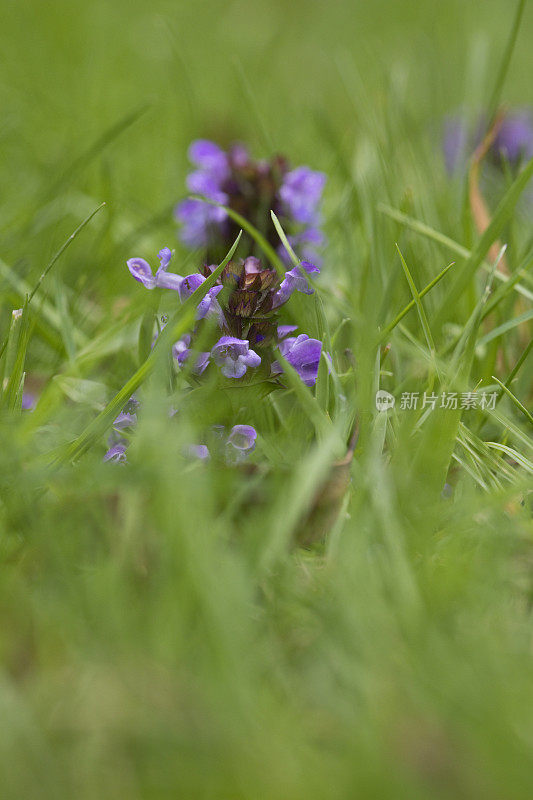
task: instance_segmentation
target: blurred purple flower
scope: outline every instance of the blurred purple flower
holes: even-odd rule
[[[316,224],[318,211],[326,179],[325,174],[311,170],[303,165],[287,173],[284,177],[279,194],[289,213],[296,222],[304,224]]]
[[[191,336],[187,334],[182,337],[182,339],[175,343],[172,349],[173,356],[181,366],[188,360],[191,352],[190,343],[191,345]],[[204,372],[208,365],[210,357],[210,352],[200,352],[196,354],[196,361],[193,370],[196,374],[201,374]]]
[[[206,445],[198,444],[190,444],[186,449],[186,454],[191,457],[201,460],[205,461],[210,458],[210,453],[208,448]]]
[[[530,111],[523,109],[507,116],[503,121],[496,135],[492,148],[495,155],[503,158],[513,165],[523,160],[530,160],[533,156],[533,118]]]
[[[22,410],[33,411],[35,407],[36,403],[36,398],[34,394],[30,392],[23,392],[22,398],[21,405]]]
[[[112,446],[106,453],[103,458],[104,462],[110,461],[120,463],[125,463],[127,460],[126,452],[127,446],[127,442],[121,441]]]
[[[254,160],[243,144],[235,144],[226,152],[213,142],[199,139],[190,145],[188,156],[194,167],[185,180],[190,192],[206,199],[232,208],[242,214],[260,229],[264,228],[265,209],[275,209],[291,243],[300,255],[313,261],[317,258],[315,247],[322,245],[323,237],[319,229],[320,221],[319,207],[326,178],[323,174],[302,166],[290,171],[287,160],[280,155],[268,160]],[[188,198],[177,205],[174,216],[181,225],[180,236],[185,245],[192,248],[207,247],[212,254],[218,256],[231,244],[238,232],[238,227],[222,208],[203,203],[199,198]],[[265,235],[272,247],[279,247],[279,238],[273,224],[268,220]],[[286,254],[279,248],[282,258],[286,260]]]
[[[240,378],[244,376],[248,367],[252,368],[260,366],[261,358],[255,351],[250,349],[248,341],[229,336],[222,336],[211,350],[211,355],[216,364],[220,367],[223,375],[229,378]]]

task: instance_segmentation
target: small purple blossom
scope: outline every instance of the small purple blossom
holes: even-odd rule
[[[322,348],[322,343],[318,340],[310,338],[305,334],[302,334],[297,337],[290,337],[283,340],[279,343],[279,347],[281,354],[294,368],[304,383],[308,386],[313,386],[316,382],[321,354]],[[276,374],[282,371],[278,362],[274,362],[272,366],[272,372]]]
[[[304,224],[314,224],[317,220],[318,210],[326,180],[325,174],[311,170],[303,165],[287,173],[279,190],[279,194],[289,213],[296,222]]]
[[[147,261],[139,257],[132,258],[127,261],[127,265],[130,272],[135,279],[144,285],[147,289],[151,290],[157,287],[179,291],[183,278],[177,274],[169,273],[166,271],[172,256],[172,252],[168,247],[164,247],[159,253],[160,266],[154,276],[151,268]]]
[[[314,290],[307,280],[306,275],[319,274],[320,270],[318,267],[306,261],[302,261],[299,265],[286,272],[279,289],[274,297],[273,307],[276,308],[287,302],[293,291],[299,291],[308,295],[313,294]]]
[[[222,312],[219,305],[216,301],[216,297],[222,289],[222,285],[216,285],[209,290],[199,303],[197,309],[197,318],[202,319],[210,313],[215,313],[220,317]],[[179,292],[182,303],[189,297],[205,282],[206,278],[198,273],[195,273],[185,277],[182,281]]]
[[[211,355],[214,361],[221,369],[222,374],[226,377],[231,378],[240,378],[244,376],[248,367],[253,368],[258,367],[261,362],[261,358],[255,351],[250,349],[248,341],[229,336],[222,336],[211,350]]]
[[[113,445],[106,453],[103,458],[104,462],[109,461],[119,463],[125,463],[127,460],[126,452],[127,446],[126,442],[120,441]]]
[[[226,441],[226,458],[229,463],[234,464],[238,464],[245,460],[248,456],[255,448],[257,437],[257,432],[251,425],[235,425],[232,429]]]
[[[257,433],[253,426],[247,425],[235,425],[232,429],[228,437],[227,442],[229,445],[243,453],[248,453],[252,452],[256,445]]]
[[[127,428],[131,428],[135,426],[137,422],[137,410],[140,404],[135,395],[132,395],[127,403],[121,412],[116,418],[113,423],[113,429],[120,431]]]
[[[182,337],[182,339],[175,343],[172,349],[173,355],[181,367],[188,359],[191,352],[190,343],[191,345],[191,336],[187,334]],[[200,352],[196,354],[196,361],[193,370],[196,374],[202,374],[208,366],[210,357],[210,352]]]

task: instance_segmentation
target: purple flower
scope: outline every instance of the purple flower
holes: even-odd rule
[[[177,274],[171,273],[167,273],[167,268],[172,257],[172,253],[168,247],[164,247],[158,254],[160,265],[154,277],[152,270],[148,262],[141,258],[132,258],[127,261],[127,265],[132,276],[146,288],[151,290],[157,287],[170,289],[179,291],[183,278]]]
[[[313,386],[316,382],[321,354],[322,348],[322,343],[318,340],[309,338],[306,334],[302,334],[297,337],[290,337],[283,340],[279,343],[279,348],[282,355],[295,369],[304,383],[308,386]],[[277,361],[272,366],[272,372],[275,374],[281,371],[280,365]]]
[[[229,462],[234,464],[242,462],[255,448],[257,437],[257,432],[251,425],[235,425],[232,429],[227,439],[226,446],[226,457]]]
[[[113,422],[113,428],[119,431],[136,426],[137,421],[137,416],[136,412],[140,404],[134,395],[133,395],[120,413]]]
[[[112,446],[106,453],[103,458],[104,462],[110,461],[120,463],[125,463],[127,460],[126,451],[127,445],[124,441],[120,441]]]
[[[211,351],[211,355],[217,366],[220,366],[222,374],[226,377],[231,378],[240,378],[244,376],[248,367],[253,368],[258,366],[261,362],[261,358],[254,350],[250,350],[248,341],[229,336],[222,336]]]
[[[22,410],[30,411],[34,410],[36,404],[36,400],[35,395],[29,392],[23,392],[22,398],[21,405]]]
[[[222,312],[216,298],[219,293],[222,289],[222,285],[216,285],[210,289],[197,306],[197,318],[202,319],[210,313],[215,313],[220,316]],[[179,292],[182,303],[189,297],[205,282],[206,278],[198,273],[195,273],[185,277],[182,281]]]
[[[496,135],[492,148],[495,155],[502,157],[514,165],[523,160],[530,160],[533,156],[533,120],[531,112],[524,109],[508,115],[503,121]]]
[[[307,280],[305,275],[320,274],[320,269],[316,266],[306,261],[302,261],[299,265],[288,271],[287,271],[278,291],[274,297],[273,307],[276,308],[287,302],[293,291],[299,291],[305,294],[313,294],[314,290]]]
[[[287,173],[279,190],[279,194],[289,213],[296,222],[304,224],[314,223],[317,217],[318,209],[326,180],[325,174],[311,170],[307,167],[301,166]]]
[[[257,436],[256,430],[251,425],[235,425],[232,429],[227,440],[228,444],[243,453],[250,453],[255,447]]]
[[[191,337],[187,333],[182,339],[175,343],[172,349],[173,355],[181,367],[186,362],[190,355],[191,351],[190,345],[191,341]],[[196,361],[193,370],[196,374],[201,374],[204,372],[208,365],[210,357],[210,352],[200,352],[196,354]]]

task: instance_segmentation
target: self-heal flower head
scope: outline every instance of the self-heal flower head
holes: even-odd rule
[[[282,355],[294,368],[304,383],[308,386],[315,386],[322,349],[322,343],[318,340],[310,338],[305,334],[302,334],[297,337],[289,337],[282,340],[279,344],[279,348]],[[272,370],[274,374],[279,373],[282,369],[277,361],[272,366]]]
[[[318,210],[326,180],[326,176],[322,173],[314,171],[307,167],[301,166],[287,173],[284,177],[279,193],[282,200],[295,222],[306,224],[314,223],[317,218]]]
[[[214,361],[221,369],[222,374],[226,377],[231,378],[240,378],[244,376],[248,368],[254,368],[259,366],[261,362],[261,358],[255,351],[250,349],[248,341],[229,336],[222,336],[211,351],[211,355]]]
[[[179,291],[183,278],[176,274],[166,272],[172,256],[172,252],[168,247],[164,247],[159,253],[160,266],[154,276],[151,268],[147,261],[139,257],[132,258],[127,261],[127,265],[130,272],[135,279],[148,289],[151,290],[157,287]]]
[[[273,224],[267,215],[270,208],[276,213],[290,241],[301,257],[316,260],[315,248],[324,241],[320,229],[320,203],[326,176],[302,166],[292,170],[284,157],[277,155],[268,160],[253,159],[245,146],[236,143],[226,151],[213,142],[199,139],[190,146],[188,156],[194,168],[186,177],[188,191],[197,196],[182,201],[175,209],[175,216],[180,225],[180,237],[187,247],[206,247],[210,258],[219,262],[239,232],[239,228],[222,206],[228,207],[242,215],[263,233],[273,248],[279,247],[279,237]]]

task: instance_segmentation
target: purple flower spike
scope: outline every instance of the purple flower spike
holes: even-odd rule
[[[225,336],[220,338],[216,345],[211,349],[211,355],[224,376],[230,378],[240,378],[244,376],[248,367],[252,368],[260,366],[261,358],[254,350],[250,350],[248,341],[229,336]]]
[[[103,458],[104,462],[110,461],[118,463],[125,463],[127,460],[126,451],[127,445],[123,442],[119,442],[111,447],[106,453]]]
[[[147,288],[151,290],[157,287],[170,289],[178,291],[184,278],[176,274],[166,272],[167,268],[172,256],[172,251],[166,247],[159,252],[160,266],[154,277],[152,270],[148,262],[141,258],[132,258],[127,261],[128,268],[133,277]]]
[[[315,222],[326,178],[324,174],[302,166],[291,171],[286,174],[279,192],[281,198],[294,220],[299,223],[307,224]]]
[[[306,334],[302,334],[297,337],[290,337],[280,342],[279,348],[282,355],[294,368],[298,373],[303,382],[308,386],[313,386],[316,382],[321,354],[322,348],[322,343],[318,340],[309,338]],[[279,363],[273,366],[273,372],[279,371]]]

